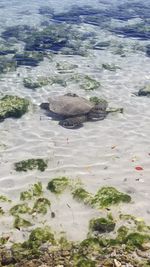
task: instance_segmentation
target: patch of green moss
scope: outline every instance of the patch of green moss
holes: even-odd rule
[[[32,251],[34,250],[26,248],[25,249],[24,244],[20,243],[14,243],[11,248],[12,254],[15,261],[15,262],[19,262],[23,259],[32,259],[32,258],[37,256],[37,258],[40,254],[38,250]]]
[[[57,63],[56,66],[57,70],[62,71],[68,71],[72,70],[79,67],[77,66],[79,65],[69,63],[64,61]]]
[[[138,233],[139,232],[135,232],[128,234],[125,241],[128,246],[133,247],[142,248],[142,246],[143,244],[148,242],[149,240],[150,242],[150,235]]]
[[[48,85],[50,81],[49,80],[47,77],[38,76],[36,79],[36,80],[32,78],[24,78],[23,82],[24,86],[31,89],[35,89],[40,87]]]
[[[0,209],[0,215],[4,215],[5,212],[4,211],[1,206]]]
[[[42,183],[40,182],[39,182],[35,184],[27,191],[21,192],[20,196],[20,200],[30,200],[34,197],[38,197],[42,195],[43,191],[42,187]]]
[[[30,209],[27,203],[23,203],[25,204],[20,204],[16,205],[10,209],[10,214],[14,216],[18,215],[19,214],[23,214],[31,212],[30,211]]]
[[[88,76],[85,76],[81,85],[80,86],[81,88],[87,91],[91,91],[97,89],[101,86],[100,82],[99,82],[92,78]]]
[[[93,253],[93,251],[98,253],[98,254],[102,252],[101,249],[100,242],[99,244],[99,239],[95,237],[90,237],[86,239],[81,242],[79,246],[79,250],[80,254],[87,254],[88,252],[88,255],[92,255]]]
[[[80,188],[77,188],[72,192],[73,198],[77,199],[77,200],[86,204],[91,204],[92,199],[92,195],[83,188],[82,187],[78,187]]]
[[[46,227],[42,228],[39,227],[33,230],[30,235],[28,241],[24,242],[23,245],[26,248],[34,249],[39,247],[43,244],[47,242],[51,243],[53,246],[56,242],[54,236],[54,235],[51,231],[51,230],[47,225]]]
[[[99,233],[101,233],[110,232],[114,230],[116,225],[114,221],[107,218],[95,218],[97,219],[92,219],[90,222],[89,226],[90,230],[95,231]]]
[[[92,205],[96,207],[101,208],[109,207],[111,205],[115,205],[121,203],[121,202],[128,203],[131,201],[131,197],[128,195],[118,191],[116,188],[112,187],[102,187],[102,188],[98,190],[98,191],[93,198],[92,203]]]
[[[31,159],[25,160],[18,162],[15,163],[15,170],[19,172],[22,171],[27,172],[25,171],[36,169],[40,170],[41,172],[45,171],[45,170],[47,167],[47,162],[40,158],[36,159]]]
[[[4,245],[8,242],[9,236],[5,236],[7,237],[0,237],[0,245]]]
[[[89,100],[96,105],[101,104],[106,106],[107,108],[108,104],[108,103],[105,99],[99,98],[95,96],[94,97],[90,97],[90,99]]]
[[[17,96],[5,95],[4,97],[0,99],[0,120],[4,120],[6,118],[11,117],[18,118],[22,116],[22,115],[28,111],[29,101],[27,99],[21,98]]]
[[[32,223],[18,216],[16,216],[15,219],[14,224],[14,228],[21,229],[19,228],[24,228],[32,226]]]
[[[39,213],[46,214],[47,213],[47,209],[51,206],[51,204],[49,200],[45,198],[39,198],[39,200],[38,198],[34,204],[32,211],[32,213],[37,212],[35,213]]]
[[[118,232],[117,239],[116,237],[118,243],[124,243],[128,234],[130,229],[123,225],[124,226],[119,227],[117,231],[117,234]]]
[[[69,183],[69,179],[66,177],[59,177],[52,179],[48,184],[47,189],[54,193],[59,194],[60,194],[68,187]]]
[[[11,200],[9,200],[6,196],[2,195],[0,195],[0,202],[11,202]]]

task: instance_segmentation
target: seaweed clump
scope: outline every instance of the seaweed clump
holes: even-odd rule
[[[99,233],[104,233],[113,231],[115,229],[115,225],[116,225],[112,218],[95,218],[97,219],[92,219],[90,222],[90,230],[94,231],[95,233],[95,231]]]
[[[69,181],[67,177],[59,177],[52,179],[48,184],[47,189],[54,193],[59,194],[60,194],[68,187],[69,183]]]
[[[16,216],[15,219],[14,224],[14,228],[18,229],[23,228],[29,227],[32,226],[32,223],[18,216]]]
[[[14,216],[18,215],[19,214],[23,214],[31,212],[30,211],[30,209],[27,203],[23,203],[25,204],[18,204],[14,206],[10,209],[10,214]]]
[[[95,196],[94,196],[92,201],[92,205],[97,207],[100,208],[105,208],[110,206],[111,205],[115,205],[121,203],[121,202],[128,203],[131,201],[131,197],[128,195],[118,191],[116,188],[112,187],[101,187],[103,188],[99,189]]]
[[[28,191],[21,192],[20,196],[20,200],[30,200],[34,197],[38,197],[42,195],[43,191],[42,187],[42,183],[41,182],[37,182],[39,183],[35,183]]]
[[[34,204],[32,211],[33,214],[34,212],[43,214],[43,215],[47,213],[47,209],[51,206],[51,204],[49,200],[45,198],[39,198],[39,200],[38,198]]]
[[[0,121],[2,121],[7,118],[9,117],[18,118],[22,116],[23,114],[27,112],[29,104],[29,101],[27,99],[21,98],[17,96],[7,95],[4,96],[4,97],[0,99]]]
[[[75,191],[74,189],[72,193],[73,197],[74,198],[81,202],[83,202],[85,204],[91,204],[92,200],[92,195],[83,188],[81,187],[76,188]]]
[[[23,171],[25,172],[29,170],[37,169],[41,171],[41,172],[45,171],[45,170],[47,167],[47,162],[40,158],[36,159],[33,159],[23,160],[15,163],[15,170],[19,172]]]
[[[100,82],[99,82],[92,78],[86,75],[83,80],[83,82],[80,86],[81,88],[87,91],[92,91],[99,88],[101,86]]]

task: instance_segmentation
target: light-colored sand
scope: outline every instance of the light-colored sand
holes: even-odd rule
[[[132,94],[145,84],[150,82],[150,60],[141,52],[127,52],[127,56],[123,58],[112,54],[111,51],[89,51],[89,56],[84,58],[77,56],[69,57],[61,55],[54,56],[53,62],[49,62],[47,58],[39,67],[33,69],[22,67],[16,71],[21,74],[19,78],[16,73],[10,73],[2,77],[0,81],[0,91],[1,95],[8,93],[26,97],[32,101],[35,105],[29,112],[21,118],[17,120],[8,119],[0,124],[0,194],[5,194],[12,199],[14,204],[19,202],[19,192],[28,189],[30,185],[40,180],[45,188],[49,180],[57,176],[67,176],[73,179],[80,178],[89,192],[95,193],[97,189],[104,185],[114,186],[120,190],[131,195],[133,202],[130,204],[121,206],[122,211],[126,213],[131,213],[139,217],[143,217],[150,224],[150,194],[149,194],[150,182],[150,99],[145,97],[138,98]],[[85,123],[83,128],[72,130],[65,129],[58,125],[58,121],[53,121],[44,114],[38,106],[42,101],[46,101],[48,96],[52,95],[62,94],[71,91],[86,97],[95,96],[107,98],[111,106],[124,108],[124,114],[110,114],[104,121],[91,122]],[[52,200],[52,210],[56,213],[56,217],[52,219],[49,212],[44,218],[42,217],[37,220],[39,225],[43,225],[47,219],[54,230],[59,231],[64,231],[70,239],[80,240],[86,236],[89,220],[95,216],[99,216],[99,212],[85,206],[74,201],[68,192],[64,195],[58,198],[47,192],[47,196]],[[47,86],[33,91],[23,87],[22,78],[31,75],[53,75],[58,73],[55,62],[64,61],[62,60],[77,64],[79,68],[74,70],[75,73],[79,73],[88,74],[100,81],[102,85],[100,89],[92,92],[86,92],[82,89],[80,89],[78,84],[69,83],[67,87],[62,87],[58,85]],[[48,159],[48,168],[42,173],[35,171],[24,173],[16,173],[13,166],[13,163],[20,160],[31,158],[32,157],[42,157]],[[23,237],[19,230],[14,230],[12,224],[14,219],[6,214],[0,221],[0,232],[14,233],[12,240],[20,240],[27,235],[26,230]],[[114,72],[108,71],[101,68],[102,63],[116,63],[121,69]],[[122,42],[121,38],[115,38],[103,32],[99,36],[99,40],[104,39],[113,39],[117,42]],[[95,27],[83,25],[82,30],[91,29]],[[137,41],[131,40],[125,40],[128,46]],[[143,171],[134,170],[136,166],[143,166]],[[40,4],[36,0],[36,7]],[[23,7],[16,7],[23,11]],[[37,23],[40,20],[37,15]],[[69,73],[64,77],[68,78]],[[6,211],[9,209],[6,204]],[[24,19],[23,23],[27,23]],[[9,21],[6,24],[8,27]]]

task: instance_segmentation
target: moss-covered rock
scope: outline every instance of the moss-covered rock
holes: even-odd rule
[[[129,203],[131,201],[131,197],[128,195],[118,191],[116,188],[112,187],[102,187],[102,188],[98,190],[98,191],[95,195],[92,201],[92,205],[96,207],[101,208],[109,207],[109,206],[118,204],[123,202],[125,203]]]
[[[4,215],[5,213],[2,207],[0,207],[0,215]]]
[[[45,170],[47,167],[47,161],[44,160],[40,158],[36,159],[31,159],[20,161],[15,163],[15,170],[19,172],[22,171],[27,172],[25,171],[36,169],[40,170],[41,172],[45,171]]]
[[[24,228],[32,226],[32,223],[18,216],[16,216],[14,222],[14,228],[21,229],[19,228]]]
[[[37,213],[46,214],[48,209],[49,207],[50,209],[51,204],[49,200],[45,198],[39,198],[39,200],[38,198],[34,204],[32,211],[32,213]]]
[[[41,182],[37,182],[39,183],[35,183],[32,187],[31,185],[31,189],[30,187],[29,190],[22,192],[21,192],[20,196],[20,200],[30,200],[34,197],[38,197],[42,195],[43,193],[42,184]]]
[[[104,105],[103,104],[106,106],[108,106],[108,103],[105,99],[99,98],[95,96],[94,97],[90,97],[90,99],[89,99],[92,103],[96,105],[100,104]]]
[[[52,243],[50,244],[55,244],[56,242],[54,236],[54,235],[51,231],[51,229],[47,226],[43,228],[41,228],[39,227],[33,230],[31,233],[27,242],[24,242],[24,247],[29,248],[30,248],[34,249],[39,247],[43,244],[47,242]]]
[[[110,218],[95,218],[97,219],[92,219],[90,222],[89,226],[90,230],[95,231],[99,233],[111,232],[112,231],[115,229],[115,225],[116,225],[114,221],[109,219]]]
[[[125,243],[129,246],[135,248],[133,247],[142,248],[143,244],[149,242],[150,240],[150,235],[144,234],[137,232],[131,232],[133,233],[129,233],[126,238]]]
[[[78,68],[78,65],[69,63],[65,61],[61,61],[63,62],[58,62],[56,65],[57,70],[62,71],[70,71],[74,69]]]
[[[84,203],[85,204],[91,204],[92,200],[92,195],[83,188],[81,187],[80,187],[76,188],[76,189],[72,191],[73,198],[74,198],[79,201]]]
[[[24,86],[31,89],[35,89],[40,87],[48,85],[50,82],[48,78],[46,77],[38,76],[36,80],[32,78],[24,78],[23,82]]]
[[[150,96],[150,84],[149,84],[145,86],[138,91],[138,96]]]
[[[19,214],[23,214],[31,212],[30,211],[30,209],[27,203],[22,203],[24,204],[18,204],[11,208],[10,210],[10,214],[14,216],[17,216]]]
[[[0,195],[0,202],[10,202],[12,201],[5,196],[4,195]]]
[[[22,115],[28,111],[29,101],[27,99],[21,98],[17,96],[15,96],[7,95],[0,99],[0,121],[4,120],[4,119],[9,117],[18,118],[22,116]]]
[[[59,177],[52,179],[48,184],[47,189],[54,193],[59,194],[60,194],[68,187],[69,183],[69,179],[66,177]]]
[[[86,75],[83,80],[83,81],[80,85],[81,88],[87,91],[90,91],[100,88],[101,85],[100,82],[99,82],[92,78]]]

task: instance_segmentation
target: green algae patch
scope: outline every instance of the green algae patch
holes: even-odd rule
[[[57,70],[62,71],[70,71],[74,69],[78,68],[78,65],[69,63],[65,61],[61,61],[63,62],[58,62],[56,65]]]
[[[0,120],[2,121],[6,118],[10,117],[14,118],[18,118],[20,117],[28,111],[29,101],[27,99],[21,98],[17,96],[7,95],[4,96],[4,97],[0,99]]]
[[[26,88],[33,89],[40,88],[40,87],[48,85],[50,82],[48,78],[46,77],[38,76],[36,80],[32,78],[24,78],[23,83]]]
[[[15,170],[19,172],[23,171],[25,172],[29,170],[37,169],[41,171],[41,172],[45,171],[45,170],[47,167],[47,162],[44,160],[40,158],[36,159],[31,159],[20,161],[15,163]]]
[[[100,104],[101,105],[105,105],[106,109],[108,105],[108,103],[105,99],[99,98],[95,96],[94,97],[90,97],[90,99],[89,99],[92,103],[96,105]]]
[[[39,183],[35,183],[34,186],[33,184],[29,190],[22,192],[21,192],[20,196],[20,200],[30,200],[34,197],[38,197],[42,195],[43,193],[42,183],[41,182],[37,182]]]
[[[141,248],[142,250],[142,246],[145,245],[143,244],[149,242],[150,240],[150,235],[144,234],[138,232],[135,232],[128,234],[125,240],[125,242],[129,247],[133,247],[134,249],[134,247]]]
[[[2,207],[0,207],[0,216],[5,214],[5,213]]]
[[[10,204],[11,200],[6,197],[7,196],[1,195],[0,196],[0,202],[9,202]]]
[[[92,91],[99,88],[101,86],[100,82],[99,82],[92,78],[88,76],[86,76],[83,78],[83,82],[80,86],[80,88],[85,90],[88,91]]]
[[[121,203],[127,203],[131,202],[131,197],[128,195],[118,191],[118,190],[113,187],[101,187],[103,188],[99,189],[95,196],[93,198],[92,202],[92,206],[98,207],[99,208],[103,208],[108,207],[112,205],[115,205]]]
[[[95,231],[99,233],[101,233],[110,232],[114,230],[116,225],[114,221],[108,218],[95,218],[97,219],[92,219],[90,222],[89,227],[91,231]]]
[[[37,248],[43,244],[47,242],[52,243],[50,244],[54,244],[56,243],[54,238],[54,234],[52,233],[50,228],[47,226],[43,227],[45,228],[41,228],[39,227],[33,230],[30,235],[28,241],[24,243],[24,246],[28,248]]]
[[[27,220],[24,219],[18,216],[16,216],[15,219],[14,224],[14,228],[21,229],[19,228],[24,228],[32,226],[32,223]]]
[[[10,209],[10,214],[14,216],[18,215],[19,214],[23,214],[31,212],[30,211],[30,209],[27,203],[23,203],[25,204],[20,204],[16,205]]]
[[[45,198],[39,198],[39,200],[38,198],[34,204],[32,211],[32,213],[39,213],[43,214],[43,215],[47,213],[48,208],[50,208],[51,204],[49,200]]]
[[[91,204],[92,200],[92,195],[83,188],[82,187],[78,187],[80,188],[77,188],[72,192],[73,198],[79,201],[84,203],[85,204]]]
[[[51,191],[53,193],[60,194],[64,191],[66,190],[69,185],[69,179],[66,177],[59,177],[52,179],[48,184],[47,189]]]

